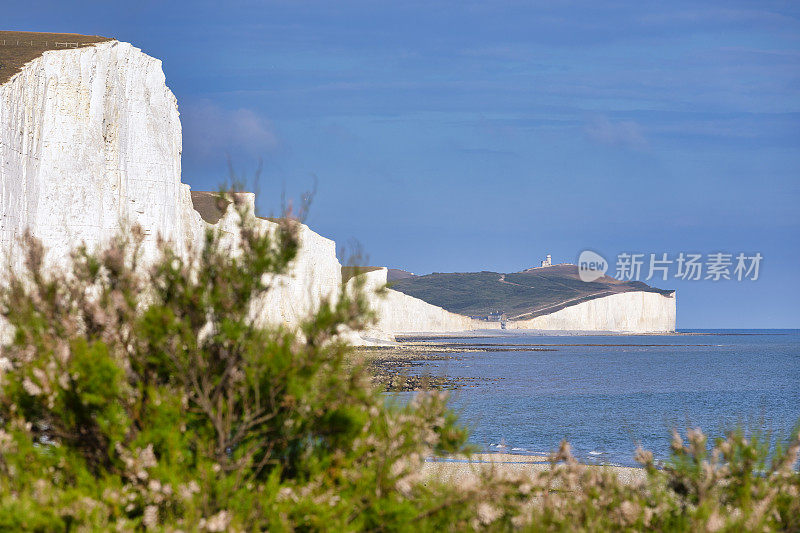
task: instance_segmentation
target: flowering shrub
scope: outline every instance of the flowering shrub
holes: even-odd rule
[[[346,361],[348,347],[338,334],[345,329],[360,329],[371,319],[364,299],[355,291],[326,302],[295,331],[259,324],[252,309],[269,289],[271,276],[285,272],[298,251],[297,225],[287,218],[272,232],[260,231],[243,205],[235,205],[241,216],[239,236],[209,230],[203,247],[180,257],[164,242],[160,259],[147,267],[137,262],[143,235],[136,228],[98,254],[76,249],[67,269],[46,269],[42,245],[29,238],[25,268],[8,276],[0,297],[0,312],[13,329],[13,339],[1,350],[4,364],[0,386],[0,530],[140,530],[178,531],[311,530],[528,530],[800,529],[796,439],[766,462],[767,448],[736,433],[707,452],[705,438],[698,432],[690,433],[688,446],[676,437],[672,462],[660,471],[646,452],[639,453],[649,481],[640,485],[621,483],[611,471],[578,465],[564,443],[547,471],[518,480],[477,472],[476,481],[458,486],[422,477],[423,459],[434,454],[464,453],[467,435],[440,393],[421,394],[406,405],[388,405],[363,368]]]

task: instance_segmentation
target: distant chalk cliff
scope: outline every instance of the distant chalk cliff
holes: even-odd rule
[[[625,290],[577,298],[572,297],[574,290],[561,289],[554,305],[547,299],[547,310],[522,314],[509,320],[503,312],[503,320],[482,320],[454,312],[434,304],[442,300],[442,294],[456,292],[445,284],[438,290],[424,286],[424,279],[421,283],[427,290],[418,291],[419,298],[405,286],[403,291],[389,290],[386,295],[373,303],[379,317],[378,329],[395,333],[443,333],[492,329],[554,331],[633,333],[663,333],[676,331],[676,297],[674,291],[661,291],[645,286],[647,290],[629,287]],[[371,270],[360,275],[368,288],[379,288],[387,283],[387,268]],[[505,301],[519,302],[507,295],[505,299],[492,293],[491,303],[499,307]],[[464,291],[471,301],[475,302],[479,288],[469,288]],[[432,276],[454,276],[463,281],[469,274],[436,274]],[[537,298],[529,295],[528,300],[532,305]],[[551,287],[547,287],[549,296],[556,291]],[[475,273],[478,279],[489,273]],[[417,281],[425,276],[413,278]]]

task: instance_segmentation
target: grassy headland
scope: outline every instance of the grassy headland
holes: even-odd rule
[[[100,42],[111,40],[110,38],[98,36],[91,36],[68,33],[51,33],[8,31],[0,31],[0,84],[6,83],[14,74],[20,71],[25,64],[40,56],[44,52],[50,50],[60,50],[91,45]]]

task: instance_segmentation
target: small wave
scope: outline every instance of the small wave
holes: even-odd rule
[[[593,451],[588,452],[589,455],[595,456],[604,454],[606,452]]]

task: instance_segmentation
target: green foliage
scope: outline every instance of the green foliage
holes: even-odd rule
[[[298,251],[297,223],[285,219],[272,231],[259,231],[253,216],[238,205],[241,222],[239,236],[209,230],[203,248],[180,257],[165,243],[162,258],[146,269],[137,262],[143,235],[137,229],[96,256],[77,249],[67,270],[45,269],[42,245],[30,240],[25,271],[12,277],[3,293],[3,315],[15,329],[13,341],[3,350],[12,367],[4,373],[0,401],[2,460],[0,464],[0,524],[10,529],[124,528],[289,529],[299,526],[356,528],[379,526],[390,516],[409,521],[425,510],[422,504],[399,494],[397,482],[420,465],[396,466],[408,456],[458,450],[467,436],[446,411],[444,398],[432,395],[406,407],[387,407],[362,370],[345,364],[347,346],[336,336],[343,328],[361,328],[371,316],[358,293],[323,302],[317,313],[302,324],[299,333],[260,324],[253,310],[264,302],[274,276],[284,272]]]
[[[539,504],[534,507],[526,529],[533,531],[559,531],[563,530],[604,531],[800,531],[800,475],[795,469],[800,449],[800,435],[796,432],[787,449],[777,446],[770,455],[769,441],[754,435],[747,439],[742,431],[735,431],[709,448],[705,435],[699,429],[690,429],[687,443],[675,432],[672,443],[672,456],[663,468],[656,468],[651,452],[638,449],[636,457],[647,475],[637,482],[621,483],[615,471],[580,465],[572,456],[566,442],[551,459],[551,469],[533,478],[527,490],[539,496]]]
[[[30,239],[24,271],[11,274],[0,301],[0,310],[15,332],[2,354],[8,363],[0,384],[0,529],[33,531],[143,529],[174,531],[315,530],[560,530],[782,529],[799,529],[797,439],[767,462],[767,447],[736,433],[707,453],[701,433],[691,433],[689,447],[675,441],[673,462],[660,471],[645,452],[641,454],[649,479],[643,485],[620,483],[612,472],[577,464],[564,444],[549,469],[524,480],[478,472],[467,482],[450,485],[422,475],[424,459],[435,454],[464,453],[467,434],[439,393],[420,394],[406,404],[388,404],[361,367],[348,359],[349,350],[340,333],[365,327],[371,316],[360,290],[345,291],[320,306],[296,331],[261,323],[255,310],[269,304],[270,284],[287,269],[298,251],[298,225],[288,218],[266,232],[232,196],[241,221],[238,235],[209,230],[203,247],[179,256],[164,242],[160,259],[146,267],[138,261],[143,235],[136,229],[96,255],[77,249],[67,269],[46,269],[41,245]]]

